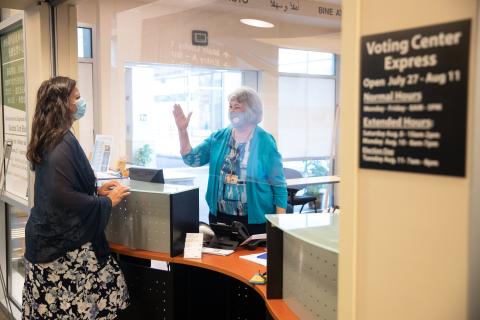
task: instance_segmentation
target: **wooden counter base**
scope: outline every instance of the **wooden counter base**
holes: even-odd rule
[[[138,258],[168,262],[174,264],[189,265],[214,271],[236,279],[253,288],[262,297],[271,316],[275,319],[287,320],[294,319],[299,319],[290,309],[282,299],[266,299],[266,285],[253,285],[249,283],[249,279],[256,273],[260,271],[262,273],[266,271],[266,267],[248,261],[240,258],[240,256],[245,255],[264,252],[263,247],[253,251],[238,249],[232,254],[226,257],[206,254],[200,259],[186,259],[180,256],[171,258],[168,254],[141,250],[130,249],[120,244],[110,243],[110,247],[113,252],[124,255]]]

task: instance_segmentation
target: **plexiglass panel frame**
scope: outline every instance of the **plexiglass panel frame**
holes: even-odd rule
[[[208,221],[209,208],[204,200],[209,172],[207,165],[199,168],[185,167],[179,152],[177,130],[170,111],[174,103],[181,103],[186,113],[192,112],[190,134],[194,147],[215,130],[228,126],[228,93],[238,85],[216,76],[205,76],[202,80],[189,77],[178,81],[181,85],[173,85],[172,79],[179,74],[158,73],[158,69],[169,67],[191,70],[221,70],[225,72],[243,72],[241,84],[251,86],[258,91],[263,102],[263,121],[259,124],[276,139],[279,151],[285,159],[303,161],[330,158],[334,152],[335,109],[338,90],[336,73],[338,69],[337,56],[340,52],[340,37],[341,17],[324,14],[319,8],[334,7],[333,12],[339,12],[341,6],[310,1],[243,1],[209,0],[192,2],[184,0],[174,1],[161,0],[140,2],[122,0],[93,0],[77,4],[78,24],[91,25],[98,21],[109,22],[98,25],[96,30],[98,46],[104,54],[98,57],[101,97],[100,130],[116,135],[111,160],[124,156],[133,164],[138,150],[151,150],[150,154],[138,158],[148,159],[144,166],[175,169],[183,174],[193,174],[200,193],[200,220]],[[305,70],[293,69],[285,70],[281,68],[280,50],[293,50],[305,56]],[[303,95],[308,91],[308,98],[293,105],[283,101],[295,93],[290,82],[282,82],[281,78],[295,77]],[[241,23],[242,18],[260,19],[269,23],[270,28],[261,28]],[[200,45],[192,40],[192,30],[203,31],[209,41]],[[150,80],[140,77],[139,69],[148,70]],[[289,110],[292,106],[296,108],[295,117]],[[192,89],[183,90],[186,81]]]
[[[29,216],[29,212],[22,208],[7,204],[5,205],[7,218],[7,262],[8,282],[7,286],[9,295],[14,303],[18,306],[21,306],[22,302],[22,293],[25,276],[24,254],[25,250],[25,227]]]

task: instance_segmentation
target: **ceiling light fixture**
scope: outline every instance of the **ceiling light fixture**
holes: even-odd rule
[[[252,19],[240,19],[240,22],[247,25],[255,27],[264,28],[273,28],[274,26],[274,24],[262,20]]]

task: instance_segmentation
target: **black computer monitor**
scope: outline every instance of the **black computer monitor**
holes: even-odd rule
[[[147,182],[160,183],[164,184],[164,179],[163,170],[161,169],[146,168],[138,167],[132,167],[130,168],[129,169],[129,176],[131,180],[143,181]]]

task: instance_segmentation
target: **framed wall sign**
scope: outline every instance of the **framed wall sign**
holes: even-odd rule
[[[359,150],[360,168],[364,168],[457,176],[465,176],[467,117],[467,96],[469,61],[469,49],[471,20],[461,21],[361,37],[361,78]]]

